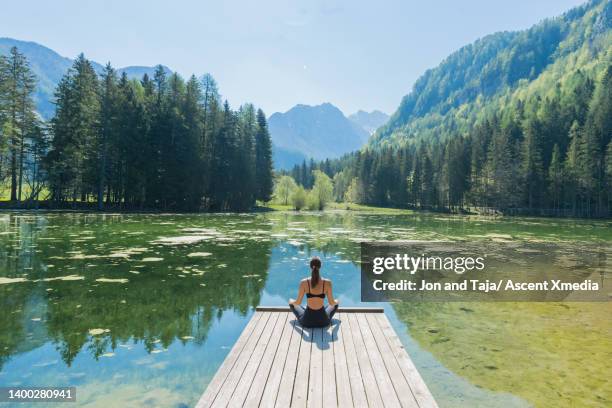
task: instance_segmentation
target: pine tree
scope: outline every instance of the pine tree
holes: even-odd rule
[[[37,122],[33,128],[31,133],[26,156],[30,158],[29,169],[29,177],[26,178],[26,182],[29,186],[29,195],[28,200],[33,200],[38,201],[40,197],[41,192],[45,186],[46,176],[44,165],[44,159],[49,147],[49,140],[46,128],[43,124]]]
[[[540,146],[540,132],[539,125],[535,119],[528,121],[525,131],[525,136],[522,147],[521,170],[521,177],[527,205],[530,210],[538,206],[539,202],[540,193],[542,186],[542,181],[543,171]]]
[[[487,181],[489,196],[492,201],[493,206],[500,209],[505,209],[513,207],[517,204],[515,191],[516,181],[519,176],[515,157],[510,139],[510,135],[506,130],[496,129],[489,145],[485,167],[485,171],[488,177]]]
[[[569,133],[569,144],[563,166],[563,178],[565,183],[564,190],[566,199],[564,200],[571,205],[572,213],[576,215],[579,196],[578,177],[578,162],[580,137],[580,128],[578,122],[574,121],[571,126]]]
[[[549,191],[553,209],[559,210],[563,193],[563,186],[564,182],[563,177],[563,171],[559,146],[556,143],[553,148],[550,164],[548,171],[549,187]]]
[[[168,82],[165,71],[162,66],[157,66],[154,73],[153,79],[150,85],[151,93],[147,99],[147,111],[149,115],[150,128],[148,136],[149,146],[149,155],[147,169],[147,206],[153,208],[165,208],[166,204],[164,201],[164,183],[167,177],[166,170],[166,165],[167,153],[165,150],[170,129],[168,106]]]
[[[204,174],[204,167],[200,155],[202,149],[204,130],[204,112],[202,104],[203,96],[200,82],[196,77],[192,75],[186,84],[185,89],[184,99],[180,108],[182,109],[183,131],[183,138],[179,142],[179,165],[181,177],[183,178],[182,185],[183,192],[178,193],[185,196],[183,209],[190,209],[199,208],[201,204],[201,200],[204,194],[203,186],[205,185],[201,178]]]
[[[7,117],[8,84],[8,60],[4,55],[0,55],[0,180],[4,179],[4,158],[8,142],[6,139],[6,130],[5,125]]]
[[[117,123],[117,79],[116,72],[108,62],[102,74],[101,83],[99,119],[100,126],[97,145],[99,167],[99,171],[97,175],[97,201],[99,210],[103,209],[104,194],[107,180],[107,171],[109,144],[114,134],[118,132]]]
[[[53,136],[51,150],[48,157],[50,164],[51,181],[50,186],[54,199],[61,201],[69,199],[85,201],[87,197],[95,188],[96,175],[99,169],[97,157],[98,151],[97,147],[99,123],[99,102],[98,93],[99,89],[97,76],[90,62],[81,54],[75,61],[72,67],[60,82],[56,91],[56,113],[51,122],[51,129]]]
[[[257,188],[256,195],[256,199],[265,202],[269,201],[272,195],[273,183],[273,174],[272,147],[271,140],[266,121],[265,115],[260,108],[257,112],[257,131],[255,137],[255,180]]]
[[[579,178],[587,200],[587,213],[591,216],[591,205],[595,206],[593,215],[599,215],[603,213],[605,192],[604,191],[604,175],[605,169],[604,158],[605,150],[612,137],[612,64],[604,70],[601,80],[596,87],[590,104],[579,150]]]
[[[606,174],[605,183],[605,191],[607,191],[607,201],[608,209],[612,208],[612,140],[608,144],[606,151],[605,164],[605,176]]]
[[[488,193],[487,189],[488,179],[486,175],[485,166],[489,141],[492,132],[488,121],[485,121],[484,124],[477,126],[474,131],[471,147],[470,164],[470,192],[471,200],[474,205],[481,207],[488,205]]]
[[[467,185],[467,171],[464,142],[462,138],[458,137],[449,141],[444,152],[444,158],[440,178],[441,186],[440,191],[442,204],[448,208],[452,209],[458,206],[462,206],[463,198]]]
[[[421,175],[421,186],[420,197],[419,202],[421,207],[425,208],[429,208],[433,207],[436,203],[435,202],[436,191],[435,190],[434,169],[432,161],[428,151],[427,150],[421,160]]]
[[[421,155],[424,153],[424,148],[422,144],[415,156],[411,172],[407,179],[407,183],[408,195],[409,199],[408,202],[411,206],[416,207],[420,205],[421,192],[422,180],[422,167],[420,163],[423,159]]]
[[[256,191],[255,171],[255,139],[258,127],[256,117],[256,112],[254,106],[250,104],[245,104],[238,110],[238,124],[237,128],[238,138],[237,157],[234,163],[237,183],[236,188],[237,195],[236,208],[240,210],[247,210],[254,204]]]
[[[2,119],[2,133],[6,139],[10,160],[10,201],[21,201],[25,157],[27,140],[35,129],[37,120],[34,110],[33,94],[36,84],[36,80],[24,55],[20,53],[16,47],[11,47],[8,58],[3,58],[0,62],[0,78],[2,85],[0,89],[0,119]]]
[[[149,141],[150,133],[149,119],[147,114],[146,105],[147,98],[151,98],[152,92],[151,83],[146,75],[141,82],[128,80],[124,72],[118,83],[117,109],[117,131],[111,139],[111,149],[112,163],[109,174],[111,175],[107,188],[107,201],[110,201],[111,194],[116,197],[116,202],[121,203],[131,208],[142,208],[146,201],[147,194],[148,162],[152,156],[151,145]]]

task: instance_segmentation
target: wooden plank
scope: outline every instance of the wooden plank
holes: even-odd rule
[[[256,372],[253,377],[252,381],[246,380],[251,383],[245,399],[242,405],[249,407],[254,407],[259,405],[261,398],[270,374],[270,370],[277,352],[283,331],[287,326],[289,313],[279,313],[278,318],[271,333],[268,344],[262,357]],[[249,374],[245,369],[245,379]],[[234,405],[231,401],[229,405]]]
[[[297,320],[293,320],[291,323],[293,334],[292,334],[286,360],[283,369],[280,383],[278,393],[276,397],[275,407],[284,408],[290,406],[293,392],[294,384],[296,376],[299,353],[302,345],[302,328],[297,324]],[[263,405],[263,403],[259,406],[266,408],[272,405]]]
[[[343,312],[344,313],[384,313],[384,309],[379,307],[339,307],[337,313]],[[270,312],[289,312],[290,308],[287,306],[257,306],[255,311]]]
[[[256,375],[263,360],[264,355],[269,346],[275,347],[275,343],[273,334],[275,330],[278,319],[286,315],[278,313],[273,313],[269,320],[252,353],[242,373],[229,401],[229,406],[242,406],[246,398],[253,381],[257,379]],[[275,340],[278,341],[278,336]],[[266,371],[266,378],[268,373]]]
[[[308,387],[307,406],[311,408],[321,408],[323,399],[323,363],[322,359],[323,351],[323,328],[315,328],[311,330],[312,339],[312,343],[310,357],[310,363]]]
[[[250,337],[239,358],[236,362],[224,384],[217,396],[213,402],[213,406],[223,407],[227,406],[240,380],[243,376],[244,370],[248,363],[253,352],[257,346],[261,337],[273,316],[279,316],[273,313],[264,313],[255,329],[255,335]]]
[[[323,350],[322,354],[323,364],[323,376],[322,374],[323,382],[323,407],[338,407],[336,377],[335,369],[334,350],[335,345],[333,339],[332,332],[338,323],[335,324],[323,329]]]
[[[402,407],[418,408],[418,404],[413,394],[409,384],[405,378],[393,353],[374,315],[368,314],[360,316],[367,320],[372,340],[374,340],[382,358],[397,395]]]
[[[384,313],[355,313],[354,311],[336,314],[333,325],[326,328],[303,329],[286,309],[270,312],[258,311],[254,314],[196,406],[201,408],[210,406],[311,407],[369,407],[437,408],[436,402],[401,343]]]
[[[387,317],[383,314],[375,316],[383,333],[383,334],[395,356],[407,382],[408,382],[416,400],[421,408],[437,408],[438,406],[424,381],[405,350],[399,338],[391,326]]]
[[[283,373],[283,371],[290,347],[292,337],[296,334],[293,328],[294,321],[291,321],[289,312],[283,326],[283,330],[270,372],[259,404],[262,407],[270,407],[274,406],[279,390]]]
[[[369,323],[364,314],[359,314],[354,316],[358,322],[361,334],[377,381],[380,393],[385,396],[384,401],[385,407],[394,407],[398,408],[402,406],[399,399],[398,391],[394,386],[393,380],[384,363],[383,358],[369,327]],[[408,386],[405,391],[412,395]],[[401,371],[397,372],[401,375]]]
[[[360,331],[357,321],[354,314],[348,314],[347,319],[350,323],[350,328],[356,356],[358,361],[361,375],[369,406],[376,407],[380,407],[384,406],[382,400],[375,377]]]
[[[218,393],[247,342],[254,333],[254,329],[258,324],[263,314],[255,312],[245,327],[242,333],[211,381],[207,387],[205,392],[201,397],[196,406],[197,408],[201,408],[210,406]]]
[[[349,314],[338,314],[341,321],[341,335],[344,339],[345,351],[346,357],[353,403],[355,407],[360,408],[369,406],[358,361],[356,357],[356,352],[354,344],[350,322],[348,318]]]
[[[337,401],[339,407],[349,407],[353,406],[353,402],[351,392],[351,387],[344,343],[345,337],[342,333],[342,324],[341,314],[336,314],[335,317],[338,321],[331,332],[334,357],[334,365],[336,377]],[[362,397],[365,399],[365,392]]]
[[[308,392],[308,387],[310,364],[310,357],[312,345],[312,329],[306,329],[300,326],[301,330],[300,346],[293,388],[293,392],[291,402],[291,407],[306,407]]]

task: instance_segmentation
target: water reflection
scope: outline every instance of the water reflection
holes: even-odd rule
[[[116,222],[118,217],[111,217],[106,224],[80,216],[53,216],[56,228],[45,228],[44,218],[14,216],[2,236],[1,275],[7,283],[0,285],[0,301],[6,313],[1,314],[0,361],[3,365],[12,354],[30,350],[48,342],[53,345],[66,365],[71,366],[77,355],[84,352],[96,359],[116,350],[119,344],[141,343],[147,352],[166,350],[174,341],[204,344],[213,319],[221,319],[225,310],[233,310],[244,316],[258,303],[266,277],[272,243],[250,240],[240,243],[240,252],[227,240],[214,243],[215,253],[204,261],[186,255],[194,249],[186,246],[168,247],[149,244],[157,228],[150,228],[142,234],[132,234],[133,225]],[[119,252],[142,246],[147,249],[132,255],[116,256]],[[147,258],[156,260],[146,263]]]
[[[334,292],[344,305],[360,305],[359,244],[360,240],[422,239],[522,241],[523,245],[544,241],[580,248],[581,242],[599,243],[609,248],[612,237],[610,223],[527,219],[499,220],[428,215],[385,215],[341,213],[299,215],[280,213],[250,215],[141,215],[54,213],[36,215],[9,213],[0,216],[0,308],[0,384],[5,385],[77,385],[79,405],[113,405],[119,402],[132,406],[166,406],[193,405],[239,335],[257,304],[281,305],[296,294],[298,281],[309,273],[305,263],[314,254],[324,259],[323,275],[334,279]],[[529,303],[520,308],[486,305],[472,306],[429,303],[414,306],[384,304],[388,316],[442,407],[462,404],[518,406],[534,403],[533,395],[524,391],[524,383],[503,381],[511,377],[505,364],[516,359],[511,344],[505,346],[506,353],[492,351],[515,326],[521,349],[539,351],[546,345],[528,340],[532,333],[519,322],[567,322],[571,317],[582,321],[581,331],[594,345],[588,352],[600,359],[581,366],[610,372],[601,362],[610,351],[610,303],[599,305],[599,309],[572,305],[571,313],[561,305],[542,309]],[[557,361],[568,361],[567,352],[580,347],[580,337],[571,336],[571,341],[553,342]],[[592,384],[592,376],[577,377],[560,366],[558,376],[575,384],[573,396]],[[531,356],[534,373],[543,375],[550,360]],[[475,346],[482,332],[487,333],[487,353],[466,346],[468,340]],[[481,368],[489,363],[480,360],[496,352],[495,369]],[[472,370],[460,368],[461,362],[479,360]],[[518,309],[516,320],[504,317]],[[599,397],[609,399],[609,391],[601,391]],[[548,338],[560,336],[546,332]]]

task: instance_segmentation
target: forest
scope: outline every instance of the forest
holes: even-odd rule
[[[186,82],[176,73],[169,74],[159,65],[152,78],[145,74],[141,80],[130,80],[125,73],[119,77],[109,63],[100,76],[81,53],[55,90],[55,116],[45,123],[36,112],[32,96],[36,86],[36,80],[25,57],[14,47],[7,57],[0,56],[0,184],[6,187],[11,203],[48,201],[54,207],[63,208],[71,206],[136,210],[149,209],[187,211],[243,211],[252,208],[257,200],[268,201],[272,193],[273,177],[271,142],[265,114],[250,104],[243,105],[237,110],[232,110],[228,102],[222,102],[215,80],[209,74],[198,79],[192,75]]]
[[[312,169],[319,169],[333,179],[335,200],[369,205],[460,212],[478,209],[509,214],[594,217],[610,217],[612,207],[612,64],[598,77],[591,77],[578,70],[562,85],[558,84],[551,97],[541,98],[537,94],[525,99],[515,99],[512,105],[485,118],[469,132],[451,134],[446,137],[410,140],[398,146],[390,145],[366,148],[337,160],[304,163],[287,173],[300,185],[310,189],[313,185]]]
[[[592,0],[557,17],[544,20],[526,30],[491,34],[461,48],[444,59],[437,67],[427,70],[415,83],[388,122],[376,131],[365,148],[337,160],[305,163],[287,173],[299,184],[308,189],[314,184],[312,169],[320,169],[333,180],[335,200],[378,206],[449,211],[558,216],[610,217],[612,207],[612,1]]]

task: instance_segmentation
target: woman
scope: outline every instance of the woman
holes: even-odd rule
[[[317,257],[313,257],[310,262],[311,278],[303,279],[300,283],[298,295],[296,300],[290,298],[289,303],[290,308],[297,318],[300,323],[303,327],[325,327],[329,325],[332,317],[338,309],[338,301],[333,297],[331,280],[321,278],[320,274],[321,260]],[[307,306],[305,310],[301,305],[305,293],[307,300]],[[328,306],[324,307],[324,299],[326,295],[328,299]]]

